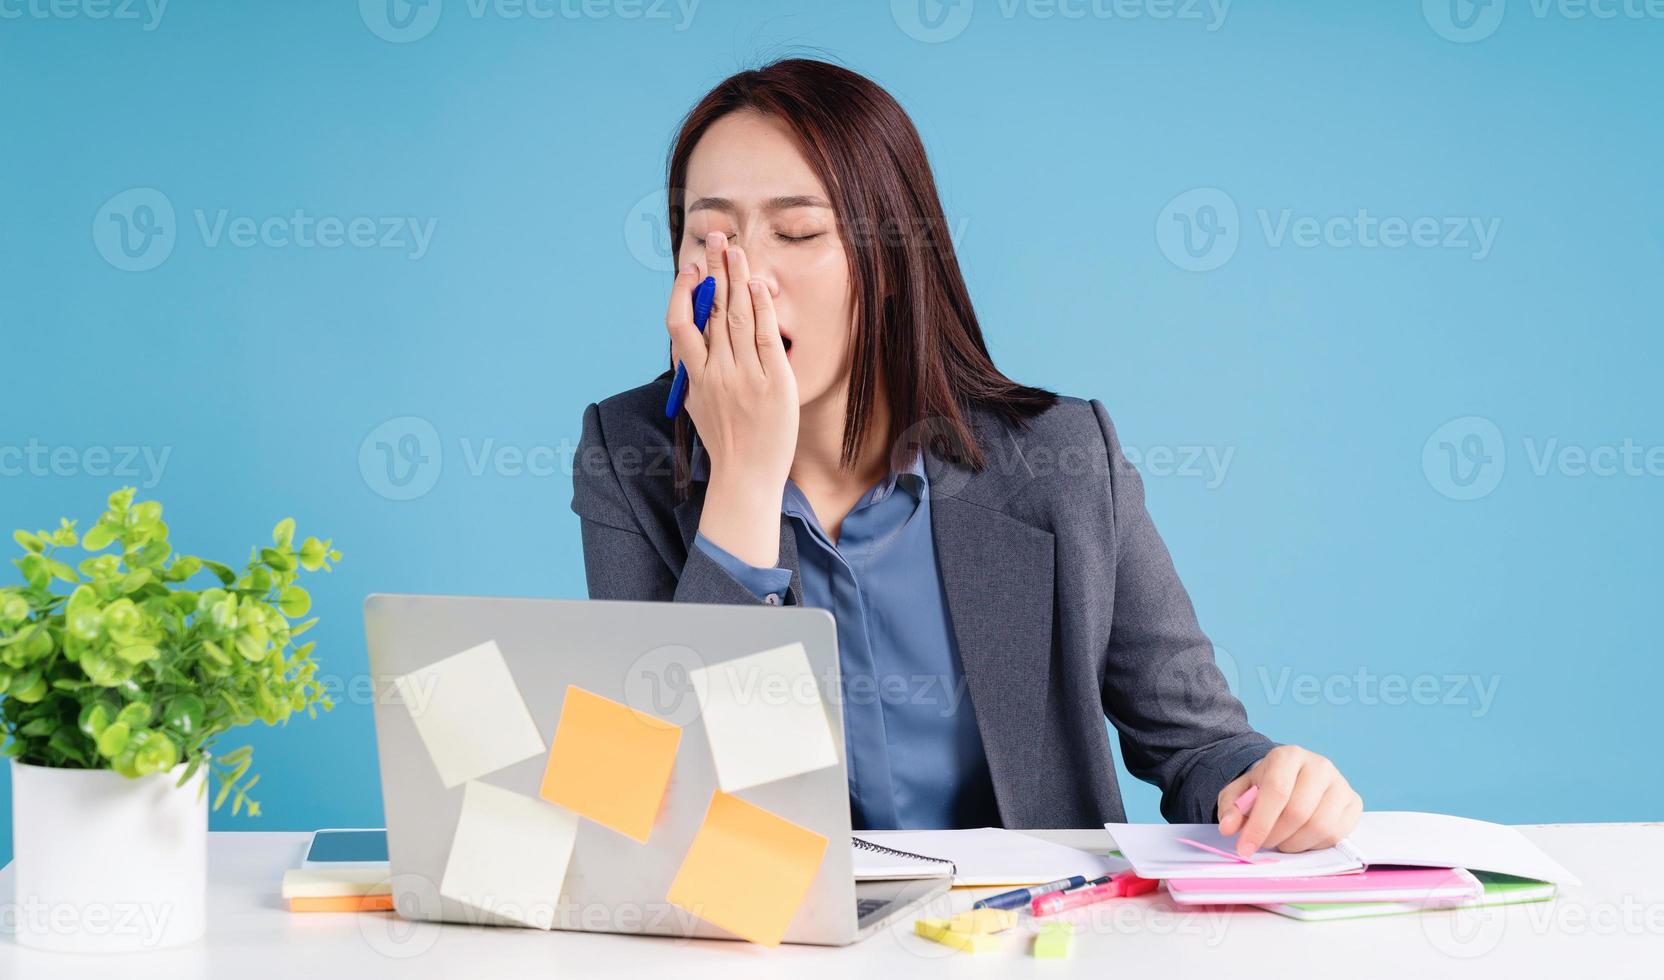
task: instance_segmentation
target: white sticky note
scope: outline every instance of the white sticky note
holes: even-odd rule
[[[400,677],[393,682],[413,720],[444,785],[449,789],[544,752],[546,748],[497,645],[491,640]]]
[[[523,925],[546,930],[551,929],[579,824],[578,816],[565,808],[481,782],[467,782],[461,815],[453,838],[440,887],[442,896]]]
[[[690,671],[722,792],[729,793],[837,764],[837,756],[820,691],[803,645],[795,643]]]

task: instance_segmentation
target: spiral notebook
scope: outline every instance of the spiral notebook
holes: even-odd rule
[[[955,886],[1034,885],[1076,875],[1093,878],[1127,869],[1127,861],[1039,839],[1017,831],[994,827],[962,830],[910,830],[864,831],[852,838],[855,877],[857,881],[919,878],[952,875]]]

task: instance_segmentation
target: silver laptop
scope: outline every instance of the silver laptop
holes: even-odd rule
[[[374,595],[364,605],[369,657],[375,692],[375,723],[396,910],[409,919],[500,925],[514,924],[437,893],[461,809],[464,787],[445,788],[393,679],[491,640],[498,647],[546,745],[552,741],[566,687],[573,684],[684,727],[662,808],[645,845],[589,820],[582,820],[553,920],[556,929],[709,938],[737,938],[666,901],[666,895],[718,785],[689,671],[795,642],[803,645],[822,696],[838,764],[744,790],[743,799],[822,835],[831,842],[806,898],[785,932],[784,942],[840,946],[860,940],[947,892],[952,876],[858,883],[853,879],[845,750],[834,619],[824,610],[691,604]],[[484,783],[537,798],[546,760],[535,756],[483,777]]]

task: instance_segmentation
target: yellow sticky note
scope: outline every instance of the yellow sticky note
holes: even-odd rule
[[[1059,921],[1045,924],[1034,938],[1033,954],[1036,959],[1066,959],[1072,957],[1075,931],[1072,923]]]
[[[567,687],[539,796],[645,844],[672,774],[682,728],[575,686]]]
[[[1000,947],[999,938],[991,934],[966,932],[950,928],[949,920],[933,918],[915,920],[915,934],[961,951],[973,953],[990,952]]]
[[[829,842],[825,837],[722,791],[714,791],[706,816],[667,894],[667,901],[742,938],[768,946],[777,946],[814,880]]]
[[[1012,927],[1018,920],[1018,911],[983,907],[950,916],[948,928],[955,931],[978,934],[990,934],[999,932]]]

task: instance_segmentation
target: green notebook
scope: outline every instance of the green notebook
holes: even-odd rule
[[[1363,903],[1310,903],[1266,904],[1258,907],[1286,916],[1305,921],[1320,921],[1411,913],[1425,911],[1428,907],[1412,902],[1367,902]],[[1556,887],[1553,883],[1489,872],[1473,871],[1484,887],[1483,895],[1457,905],[1442,908],[1503,905],[1543,901],[1554,897]]]

